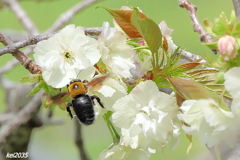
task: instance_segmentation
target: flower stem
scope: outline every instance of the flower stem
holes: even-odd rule
[[[119,142],[120,138],[120,137],[115,128],[110,120],[111,114],[112,116],[112,112],[110,111],[107,112],[107,113],[103,115],[103,117],[105,121],[105,123],[106,123],[111,135],[113,139],[113,142],[114,144]]]

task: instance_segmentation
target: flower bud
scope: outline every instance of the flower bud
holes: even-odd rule
[[[237,53],[236,41],[233,37],[226,35],[228,36],[221,37],[218,41],[218,46],[219,52],[221,55],[223,59],[227,61],[236,57],[238,52]]]

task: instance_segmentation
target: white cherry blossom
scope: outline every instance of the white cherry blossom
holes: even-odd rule
[[[102,56],[101,59],[104,64],[105,64],[107,69],[111,72],[121,77],[127,78],[132,77],[131,72],[130,74],[130,69],[134,67],[134,65],[132,61],[133,54],[133,50],[130,46],[126,44],[127,38],[127,36],[121,32],[114,29],[110,27],[108,22],[103,22],[102,32],[99,36],[98,41],[99,39],[99,48],[101,52]]]
[[[182,126],[186,134],[193,135],[197,135],[202,145],[206,145],[210,148],[217,145],[222,141],[223,141],[232,146],[236,140],[236,130],[237,128],[235,126],[237,121],[236,120],[233,115],[231,111],[226,111],[221,108],[220,107],[213,99],[202,99],[200,100],[188,100],[184,101],[181,107],[180,106],[181,111],[178,115],[179,119],[183,121],[185,125]]]
[[[118,127],[121,128],[122,136],[123,136],[122,145],[131,146],[131,148],[135,149],[140,147],[152,153],[153,153],[165,146],[165,144],[170,143],[169,139],[170,140],[176,138],[178,133],[179,128],[174,123],[173,119],[175,119],[178,112],[178,108],[174,97],[170,95],[163,93],[159,91],[157,85],[152,81],[146,81],[139,84],[127,95],[119,99],[113,106],[114,112],[112,116],[113,123]]]
[[[133,149],[129,147],[123,146],[119,144],[114,146],[111,149],[103,151],[99,157],[98,160],[148,160],[150,158],[150,154],[147,152],[141,149]]]
[[[231,109],[233,113],[236,117],[240,117],[240,85],[240,67],[235,67],[226,72],[224,76],[225,80],[224,85],[227,90],[231,95],[233,99],[231,107]]]
[[[127,95],[127,89],[126,84],[122,82],[112,78],[109,78],[103,82],[100,89],[95,89],[97,90],[91,89],[90,89],[88,93],[92,95],[94,94],[95,95],[99,96],[104,105],[105,108],[103,109],[106,111],[108,110],[113,111],[112,107],[115,102],[120,98],[126,95]],[[96,117],[105,113],[106,112],[102,112],[102,110],[101,106],[97,105],[95,105],[95,107]]]
[[[72,79],[77,78],[77,75],[83,70],[88,69],[89,73],[92,73],[94,69],[92,66],[99,61],[101,55],[98,48],[98,44],[96,40],[92,38],[86,36],[82,28],[80,27],[75,27],[75,25],[68,25],[57,33],[52,37],[47,40],[42,41],[37,44],[34,50],[34,58],[37,64],[42,68],[42,72],[43,78],[46,83],[56,88],[61,88],[68,84]],[[88,77],[81,77],[81,79],[85,79]]]

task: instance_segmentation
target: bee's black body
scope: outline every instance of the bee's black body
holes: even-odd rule
[[[81,94],[79,95],[72,100],[72,105],[74,110],[76,114],[76,115],[81,122],[87,125],[92,124],[95,118],[95,115],[93,106],[93,102],[88,95],[85,95]]]
[[[72,81],[70,84],[71,87],[68,86],[69,92],[73,94],[73,98],[72,102],[68,103],[67,109],[72,119],[73,117],[73,116],[71,112],[70,107],[73,107],[74,110],[76,115],[81,122],[86,125],[89,125],[93,123],[95,119],[95,115],[94,106],[95,105],[93,100],[96,99],[99,104],[102,108],[104,108],[103,104],[101,102],[100,98],[95,95],[91,96],[85,94],[85,88],[78,87],[83,84],[82,83],[80,80],[74,80],[76,81]],[[76,94],[79,93],[81,94]]]

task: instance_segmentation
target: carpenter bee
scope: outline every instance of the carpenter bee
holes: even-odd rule
[[[68,92],[65,92],[52,97],[52,100],[57,99],[60,97],[62,97],[67,94],[72,98],[71,102],[67,104],[66,109],[68,112],[71,118],[73,118],[73,115],[71,109],[72,107],[77,117],[83,124],[88,125],[92,124],[93,123],[95,119],[95,115],[94,106],[95,104],[94,99],[96,99],[96,100],[101,107],[104,108],[104,106],[99,97],[95,95],[88,95],[87,93],[89,89],[92,90],[96,91],[100,89],[102,85],[102,82],[108,78],[109,74],[95,78],[89,82],[85,81],[82,81],[79,79],[72,80],[69,85],[67,85]]]

